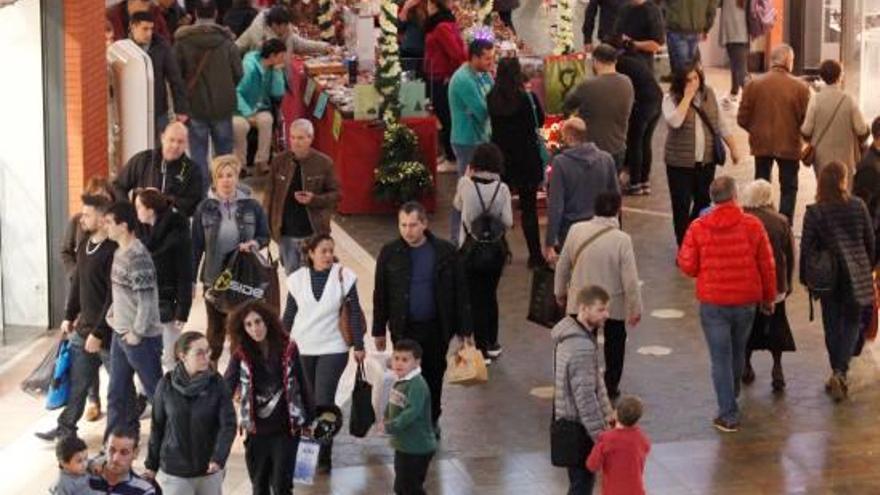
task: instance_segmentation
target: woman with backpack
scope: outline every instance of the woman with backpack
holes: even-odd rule
[[[482,351],[487,363],[500,356],[502,349],[498,341],[498,322],[499,318],[497,290],[503,268],[510,254],[504,234],[514,225],[509,187],[501,181],[503,155],[495,144],[487,143],[477,146],[465,176],[459,180],[453,206],[461,212],[460,250],[465,264],[476,345]]]
[[[863,307],[873,304],[874,295],[872,273],[875,264],[874,233],[869,213],[863,201],[848,192],[847,167],[841,162],[833,161],[823,166],[818,179],[816,203],[807,207],[804,219],[801,244],[800,279],[810,292],[810,297],[820,299],[826,346],[832,370],[826,389],[835,401],[843,400],[848,395],[847,374],[850,359],[853,355],[859,338],[860,316]]]

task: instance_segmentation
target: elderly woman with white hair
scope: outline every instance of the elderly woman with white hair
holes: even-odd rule
[[[192,220],[193,273],[198,273],[204,289],[211,287],[222,271],[229,256],[235,251],[248,251],[265,247],[268,243],[268,230],[266,214],[258,201],[251,198],[249,189],[239,185],[239,175],[243,164],[233,155],[222,155],[213,159],[211,165],[212,185],[207,198],[198,205]],[[206,301],[207,326],[206,337],[210,345],[211,359],[215,366],[222,353],[225,341],[226,314],[210,302]],[[200,274],[198,268],[201,263],[202,267]]]
[[[288,276],[301,266],[301,251],[305,240],[314,235],[330,234],[330,221],[340,197],[340,188],[332,158],[310,147],[314,137],[314,127],[308,119],[297,119],[291,125],[289,131],[289,150],[278,155],[271,161],[269,186],[264,198],[264,206],[268,215],[271,238],[278,243],[284,269]]]
[[[763,178],[750,183],[743,189],[741,203],[745,211],[757,217],[762,223],[768,235],[773,252],[776,267],[778,295],[773,315],[764,315],[761,311],[757,312],[752,331],[747,347],[745,368],[742,378],[744,384],[751,384],[755,379],[755,374],[751,364],[751,353],[756,350],[770,350],[773,359],[772,378],[772,387],[777,393],[785,388],[785,381],[781,361],[782,352],[791,352],[796,350],[795,344],[786,314],[785,300],[792,290],[792,279],[795,260],[793,235],[786,216],[776,212],[771,198],[772,190],[771,184]]]

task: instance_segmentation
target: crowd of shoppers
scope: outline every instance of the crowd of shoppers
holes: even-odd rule
[[[643,411],[639,399],[620,394],[628,330],[642,321],[642,296],[632,236],[621,228],[622,195],[649,195],[653,132],[661,117],[667,125],[664,151],[679,269],[694,279],[718,409],[712,425],[727,433],[740,429],[739,390],[757,379],[750,358],[757,349],[771,352],[773,391],[786,388],[781,355],[796,348],[785,305],[792,292],[796,253],[792,228],[803,145],[808,142],[819,189],[804,218],[799,272],[811,300],[819,299],[831,372],[825,386],[835,402],[847,398],[849,362],[860,350],[875,302],[874,269],[878,258],[880,118],[869,129],[854,99],[842,89],[842,65],[827,59],[818,70],[824,86],[816,95],[792,74],[795,52],[785,44],[772,49],[769,72],[749,80],[748,1],[720,1],[721,39],[731,62],[731,92],[721,101],[705,79],[697,46],[715,22],[715,0],[667,0],[662,9],[651,0],[589,0],[583,32],[594,75],[566,95],[562,148],[547,163],[539,133],[546,116],[516,57],[497,58],[493,42],[478,37],[467,46],[446,0],[406,0],[399,12],[404,66],[428,82],[445,159],[458,162],[449,242],[429,231],[427,210],[416,201],[397,209],[398,236],[383,246],[376,262],[371,333],[377,351],[385,351],[390,333],[395,380],[387,410],[376,430],[389,433],[395,453],[395,493],[420,493],[439,438],[447,352],[453,337],[478,347],[488,365],[502,354],[498,288],[513,254],[506,243],[518,200],[530,268],[554,268],[553,295],[565,316],[554,327],[554,416],[580,425],[592,452],[578,465],[568,466],[571,493],[591,493],[595,471],[603,470],[603,492],[630,487],[638,492],[650,444],[636,425]],[[219,494],[236,428],[245,434],[245,459],[255,494],[291,493],[292,468],[301,437],[312,435],[311,421],[333,406],[343,371],[351,359],[364,363],[367,326],[354,271],[337,260],[330,222],[342,193],[332,159],[312,147],[315,129],[307,119],[292,121],[282,151],[273,146],[289,54],[328,54],[337,48],[299,35],[289,8],[278,4],[261,12],[240,1],[223,14],[213,0],[200,0],[185,8],[172,1],[129,0],[107,10],[114,37],[129,37],[151,57],[155,81],[155,128],[161,144],[133,156],[110,183],[94,177],[70,226],[62,251],[71,284],[62,329],[72,348],[71,395],[56,427],[37,436],[58,442],[63,482],[98,488],[124,485],[132,493],[152,493],[151,480],[169,494]],[[284,269],[285,305],[256,300],[231,309],[216,302],[209,292],[234,255],[264,249],[276,242]],[[73,441],[87,402],[98,403],[97,378],[102,363],[110,372],[103,474],[81,478],[82,444]],[[742,189],[715,168],[742,160],[724,111],[738,105],[737,123],[748,133],[756,180]],[[151,405],[151,431],[143,478],[131,472],[142,412],[137,388]],[[257,130],[253,164],[268,177],[262,201],[239,179],[249,160],[248,133]],[[181,331],[190,317],[197,280],[205,290],[206,332]],[[673,75],[665,96],[654,73],[654,56],[666,43]],[[546,181],[548,219],[543,251],[538,226],[538,192]],[[332,471],[333,438],[321,441],[318,472]],[[780,211],[771,202],[772,163],[779,165]],[[494,5],[508,27],[517,1]],[[224,375],[218,370],[228,337],[230,359]],[[89,421],[100,417],[99,405],[85,413]],[[591,41],[599,13],[598,43]],[[862,148],[870,130],[875,142]]]

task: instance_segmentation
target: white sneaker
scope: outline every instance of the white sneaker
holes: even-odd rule
[[[738,106],[739,102],[739,95],[729,94],[722,99],[722,105],[725,109],[729,110],[733,108]]]

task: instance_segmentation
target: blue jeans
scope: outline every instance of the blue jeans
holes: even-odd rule
[[[475,151],[478,145],[465,145],[452,143],[452,147],[455,153],[458,168],[457,173],[458,178],[464,177],[465,172],[473,157]],[[461,226],[461,212],[453,207],[450,216],[450,240],[454,245],[458,246],[459,233]]]
[[[673,73],[683,70],[695,61],[700,59],[699,44],[701,37],[701,33],[691,33],[667,31],[667,46],[669,57],[670,67]]]
[[[303,263],[302,256],[302,248],[307,238],[301,238],[286,236],[282,236],[279,245],[279,250],[283,267],[284,267],[286,275],[289,275],[301,267]]]
[[[138,345],[132,346],[124,342],[124,338],[118,334],[113,334],[110,356],[110,378],[108,392],[107,428],[105,438],[117,428],[128,428],[139,432],[139,419],[132,405],[135,401],[135,388],[133,378],[136,373],[141,382],[147,397],[151,402],[158,382],[162,375],[161,357],[163,347],[162,336],[143,338]]]
[[[860,329],[861,306],[849,294],[843,295],[832,295],[821,298],[822,318],[826,346],[832,370],[846,375],[848,367],[859,337]]]
[[[756,309],[756,305],[720,306],[701,302],[700,309],[700,319],[710,355],[712,378],[719,410],[718,417],[726,421],[738,422],[738,407],[737,403],[738,387],[744,368],[746,348],[751,332]]]
[[[89,353],[84,350],[82,338],[77,335],[70,338],[71,367],[70,371],[71,387],[68,402],[58,418],[58,426],[63,435],[75,434],[77,430],[77,424],[84,412],[86,400],[97,377],[102,363],[109,369],[109,351],[102,349],[97,353]]]
[[[232,154],[234,147],[234,141],[231,115],[228,119],[224,119],[212,121],[193,119],[189,119],[189,134],[190,156],[199,166],[202,173],[202,178],[205,191],[209,189],[212,182],[208,159],[209,139],[213,144],[214,156]]]
[[[595,475],[583,466],[577,467],[568,467],[567,469],[570,482],[570,486],[568,491],[568,495],[592,495],[595,479]]]

